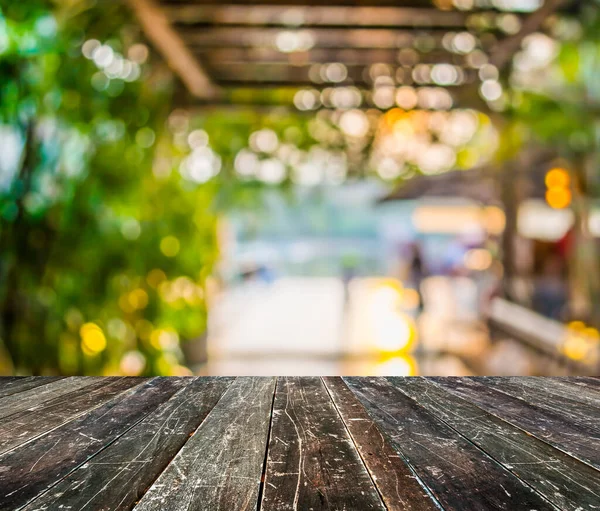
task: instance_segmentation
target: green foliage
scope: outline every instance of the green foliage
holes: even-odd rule
[[[536,71],[538,75],[546,77],[541,86],[530,87],[522,86],[512,92],[513,106],[507,113],[508,118],[528,128],[533,137],[543,144],[554,148],[566,158],[597,151],[599,146],[600,98],[600,82],[597,77],[600,70],[600,9],[597,3],[588,3],[583,5],[583,13],[576,22],[579,27],[579,34],[566,40],[560,41],[557,56],[547,67]],[[520,73],[516,69],[512,75]]]
[[[205,331],[204,281],[216,256],[215,213],[209,209],[215,193],[214,185],[190,186],[175,172],[159,174],[152,169],[157,151],[167,160],[177,152],[164,128],[170,105],[171,77],[152,58],[140,68],[141,76],[123,74],[110,78],[94,61],[82,55],[82,44],[95,38],[123,56],[140,40],[140,32],[121,2],[91,2],[75,0],[54,3],[42,0],[0,0],[0,144],[12,145],[15,159],[0,165],[0,334],[6,355],[0,360],[0,372],[86,374],[185,374],[179,340],[196,338]]]

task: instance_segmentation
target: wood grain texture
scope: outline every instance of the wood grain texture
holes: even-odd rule
[[[600,470],[600,434],[596,428],[574,422],[568,416],[532,404],[489,387],[482,383],[472,379],[462,378],[447,378],[431,377],[430,379],[456,395],[474,403],[482,409],[519,428],[560,450]]]
[[[426,511],[439,509],[438,505],[434,502],[414,473],[387,441],[355,395],[339,377],[327,377],[323,379],[330,395],[351,436],[356,447],[380,493],[388,511]]]
[[[544,388],[553,394],[582,402],[600,409],[600,388],[594,385],[590,385],[584,378],[552,377],[548,378],[536,377],[534,378],[526,378],[525,384],[533,386],[540,389]]]
[[[69,473],[120,436],[151,412],[162,402],[169,398],[186,383],[184,378],[155,378],[146,383],[129,390],[82,417],[60,427],[20,447],[0,456],[0,501],[4,509],[18,509],[48,490]]]
[[[16,381],[21,380],[28,377],[14,376],[1,376],[0,379],[0,389],[1,389],[5,386],[10,384]]]
[[[132,508],[177,453],[215,405],[232,382],[234,378],[189,378],[189,384],[174,395],[112,444],[70,474],[48,492],[25,508],[24,511],[51,511],[55,509],[68,509],[80,511],[114,511]]]
[[[237,378],[194,434],[144,496],[135,508],[136,511],[190,511],[207,510],[240,511],[256,509],[270,420],[276,378]]]
[[[0,399],[0,419],[22,411],[30,409],[55,398],[72,392],[97,382],[102,381],[102,377],[70,377],[49,382],[41,386],[37,386],[21,392]]]
[[[429,412],[415,401],[392,386],[390,382],[380,378],[344,378],[368,411],[373,416],[380,427],[389,437],[394,447],[404,458],[446,510],[477,511],[492,509],[511,511],[522,509],[542,511],[557,509],[520,480],[474,445]]]
[[[342,510],[413,510],[600,511],[600,424],[594,420],[599,411],[600,378],[334,378],[120,378],[47,380],[10,377],[0,380],[0,391],[9,389],[0,402],[14,403],[19,411],[0,417],[0,511],[135,511]]]
[[[559,508],[574,511],[584,509],[593,509],[594,504],[600,502],[600,472],[541,441],[527,434],[523,431],[489,414],[473,404],[446,391],[432,382],[421,378],[394,378],[387,378],[397,389],[416,400],[424,407],[485,452]]]
[[[62,377],[30,377],[0,377],[0,398],[4,398],[4,397],[47,384],[62,378]]]
[[[261,510],[267,511],[280,510],[336,510],[340,509],[381,510],[385,509],[374,485],[329,395],[320,378],[286,378],[278,378],[275,398]]]
[[[588,386],[594,388],[600,389],[600,376],[580,376],[576,377],[566,377],[562,379],[570,382],[583,383]]]
[[[573,393],[565,392],[562,396],[554,394],[553,391],[556,387],[547,382],[540,386],[535,384],[536,378],[528,377],[513,378],[509,377],[502,378],[494,377],[478,377],[473,379],[487,386],[523,400],[527,402],[554,412],[558,412],[575,422],[588,425],[592,427],[600,427],[600,409],[591,405],[582,402],[574,398]]]
[[[142,378],[105,378],[83,388],[37,405],[27,410],[11,415],[0,420],[0,455],[30,440],[62,425],[90,410],[101,405],[120,393],[146,380]]]

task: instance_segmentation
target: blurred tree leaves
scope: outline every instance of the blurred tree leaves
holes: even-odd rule
[[[140,32],[120,2],[0,0],[0,139],[8,157],[0,164],[0,304],[1,338],[5,352],[0,372],[114,374],[185,374],[179,340],[199,337],[206,328],[204,281],[216,256],[215,213],[210,208],[215,192],[214,184],[189,187],[175,171],[158,175],[152,167],[156,151],[169,158],[175,151],[163,126],[170,107],[171,79],[160,63],[152,60],[141,65],[141,76],[134,79],[108,78],[99,65],[82,55],[82,44],[94,38],[125,59],[131,47],[143,41]]]

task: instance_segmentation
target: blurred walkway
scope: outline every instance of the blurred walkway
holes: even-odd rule
[[[399,311],[398,295],[388,279],[354,279],[349,286],[349,302],[345,304],[345,293],[342,281],[337,278],[281,278],[271,284],[250,282],[224,292],[213,305],[210,323],[210,336],[208,342],[209,362],[199,370],[201,374],[210,375],[325,375],[378,375],[395,374],[400,375],[423,374],[470,374],[456,357],[437,357],[434,361],[422,357],[418,364],[408,351],[416,338],[415,324],[410,315]]]
[[[341,279],[288,277],[270,283],[250,282],[223,292],[212,308],[208,344],[209,362],[197,370],[202,375],[455,375],[493,374],[502,375],[568,374],[563,367],[507,335],[489,330],[487,324],[478,316],[480,291],[473,280],[466,278],[432,277],[423,282],[425,308],[417,318],[414,291],[403,289],[394,280],[378,278],[356,278],[349,284],[349,301],[345,304],[345,291]]]
[[[268,374],[320,374],[333,373],[341,352],[341,328],[343,317],[343,287],[340,280],[332,278],[282,278],[271,284],[251,282],[225,292],[214,305],[210,324],[209,351],[210,363],[207,369],[210,374],[236,374],[245,375]]]

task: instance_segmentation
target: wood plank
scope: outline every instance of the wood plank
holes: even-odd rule
[[[186,378],[154,378],[148,382],[129,390],[82,417],[60,427],[43,436],[0,456],[0,500],[4,509],[18,509],[49,489],[74,469],[87,461],[92,456],[115,440],[151,412],[161,403],[172,396],[175,392],[188,383]]]
[[[87,510],[104,510],[131,509],[199,426],[235,378],[192,378],[189,385],[179,391],[116,441],[73,472],[40,498],[31,503],[23,511],[50,511],[56,509]]]
[[[498,391],[472,379],[462,378],[447,378],[434,377],[428,378],[449,391],[475,404],[486,411],[519,428],[560,450],[600,470],[600,434],[597,429],[585,424],[575,422],[563,414],[545,409]]]
[[[390,382],[381,378],[343,378],[381,428],[389,437],[394,447],[404,458],[446,510],[477,511],[488,509],[513,511],[517,509],[552,510],[556,508],[498,463],[416,402],[392,386]]]
[[[536,378],[516,377],[477,377],[473,379],[487,386],[542,408],[559,413],[578,423],[588,424],[592,427],[600,427],[600,409],[577,400],[573,399],[573,392],[567,392],[560,396],[553,394],[550,381],[544,380],[535,384]]]
[[[348,430],[359,453],[379,491],[386,506],[389,511],[433,511],[439,508],[415,474],[390,445],[358,399],[339,377],[325,377],[324,382],[334,403]]]
[[[19,376],[0,376],[0,389],[4,386],[12,382],[24,379],[27,377]]]
[[[545,378],[539,378],[532,382],[528,378],[527,383],[533,385],[540,386],[545,381],[549,382],[548,389],[554,394],[567,397],[567,393],[571,398],[595,407],[600,407],[600,387],[590,384],[584,380],[576,377],[549,377]]]
[[[0,420],[0,455],[32,439],[50,431],[76,418],[86,412],[101,405],[120,393],[147,380],[144,378],[106,378],[83,388],[37,405],[27,410],[11,415]]]
[[[0,399],[0,419],[31,408],[62,395],[64,395],[92,384],[101,381],[102,377],[70,377],[50,382],[43,385],[34,387],[24,391]]]
[[[35,377],[4,377],[0,378],[0,399],[26,390],[44,385],[63,378],[64,377]]]
[[[563,377],[562,379],[567,381],[571,383],[584,384],[590,388],[594,388],[600,390],[600,377],[594,376],[578,376],[576,377]]]
[[[273,410],[273,415],[261,510],[266,511],[288,509],[332,510],[336,509],[385,510],[382,501],[321,379],[304,377],[290,378],[278,378]]]
[[[256,509],[270,420],[276,378],[237,378],[193,435],[144,496],[134,509],[138,511],[189,511],[222,509],[239,511]]]
[[[446,391],[432,382],[421,378],[405,378],[393,377],[388,379],[397,389],[412,398],[480,448],[559,508],[569,510],[593,509],[594,505],[600,501],[600,472],[488,413],[475,405]]]

